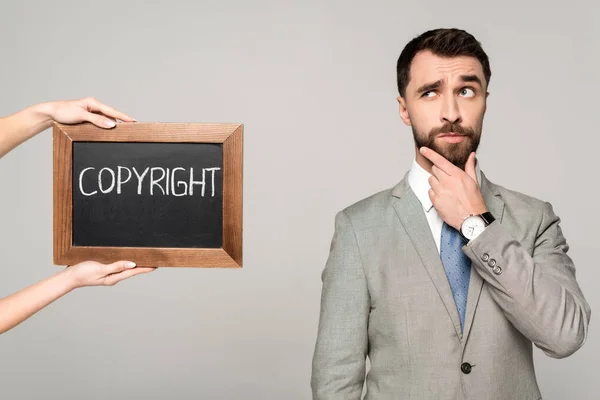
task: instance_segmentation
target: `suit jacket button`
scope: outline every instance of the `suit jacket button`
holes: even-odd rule
[[[496,275],[500,275],[502,272],[502,268],[499,266],[497,266],[493,268],[493,271]]]
[[[461,371],[465,374],[469,374],[471,372],[472,368],[471,364],[470,364],[466,362],[461,365]]]
[[[482,261],[486,262],[488,261],[490,257],[488,253],[484,253],[481,258],[482,258]]]
[[[490,259],[488,263],[489,267],[493,268],[494,267],[496,266],[496,260],[494,259]]]

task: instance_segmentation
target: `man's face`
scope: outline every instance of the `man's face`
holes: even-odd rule
[[[404,98],[399,97],[401,117],[406,124],[411,126],[417,148],[427,146],[443,156],[455,165],[463,169],[471,152],[476,151],[479,144],[486,106],[487,90],[481,63],[475,58],[465,56],[442,58],[428,51],[422,51],[415,56],[411,64],[410,77]]]

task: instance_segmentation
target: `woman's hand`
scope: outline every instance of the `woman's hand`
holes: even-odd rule
[[[73,288],[88,286],[112,286],[123,280],[136,275],[150,272],[156,269],[151,267],[136,267],[135,263],[128,261],[118,261],[111,264],[104,264],[93,261],[85,261],[69,267],[64,271],[70,275]]]
[[[54,101],[36,104],[6,117],[0,118],[0,158],[22,143],[41,132],[52,127],[55,122],[66,124],[73,124],[88,122],[105,129],[116,127],[116,119],[125,122],[135,122],[135,119],[99,101],[93,97],[87,97],[75,100]]]
[[[101,128],[114,128],[116,119],[126,122],[135,122],[135,119],[107,105],[100,102],[93,97],[88,97],[76,100],[58,101],[49,103],[50,116],[54,121],[65,124],[74,124],[84,122],[89,122]]]

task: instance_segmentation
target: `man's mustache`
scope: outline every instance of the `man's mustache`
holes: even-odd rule
[[[471,137],[475,136],[474,135],[474,130],[469,128],[463,128],[460,124],[452,123],[446,123],[441,127],[432,129],[430,132],[431,135],[436,135],[444,133],[448,133],[452,132],[463,135]]]

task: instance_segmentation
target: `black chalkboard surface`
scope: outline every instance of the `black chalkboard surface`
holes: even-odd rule
[[[74,142],[73,147],[73,246],[122,246],[147,247],[219,248],[222,244],[222,172],[223,166],[222,145],[213,143],[146,143]]]
[[[53,124],[53,189],[54,265],[70,265],[87,260],[110,263],[120,260],[130,260],[141,266],[165,267],[240,268],[242,264],[242,237],[243,125],[230,123],[164,123],[152,122],[118,123],[113,129],[102,129],[88,122],[79,124]]]

